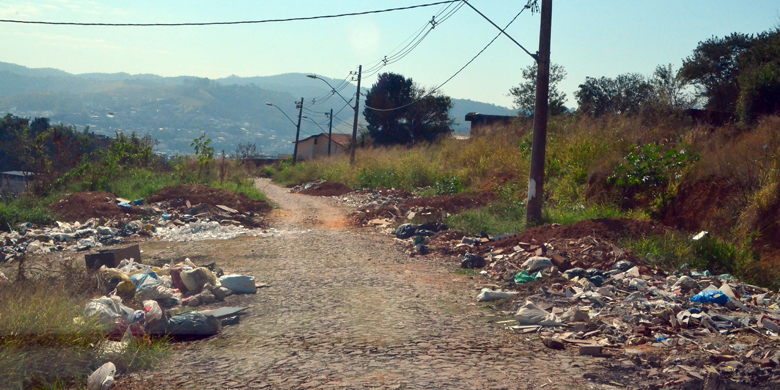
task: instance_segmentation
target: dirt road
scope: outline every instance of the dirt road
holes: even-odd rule
[[[178,244],[153,242],[143,246],[146,256],[162,259],[189,257],[199,263],[215,261],[229,272],[249,274],[270,285],[254,295],[232,296],[219,306],[251,306],[239,325],[226,327],[217,338],[177,345],[172,359],[151,372],[121,377],[120,388],[205,389],[250,388],[329,389],[333,388],[550,389],[610,388],[584,379],[605,369],[598,359],[553,351],[491,323],[502,320],[490,309],[473,306],[475,281],[467,276],[454,274],[454,261],[410,258],[398,250],[392,238],[374,233],[347,230],[343,222],[347,211],[329,199],[290,194],[264,179],[256,183],[280,208],[272,213],[273,225],[284,232],[274,237]]]

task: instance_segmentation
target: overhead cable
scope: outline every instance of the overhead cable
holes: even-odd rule
[[[377,10],[316,16],[258,20],[233,21],[219,22],[197,22],[175,23],[100,23],[78,22],[62,22],[40,21],[17,20],[11,19],[0,19],[0,23],[32,24],[43,25],[87,26],[100,27],[175,27],[198,26],[232,25],[251,24],[256,24],[285,22],[304,21],[366,15],[398,11],[428,7],[462,1],[460,0],[448,0],[437,2]]]

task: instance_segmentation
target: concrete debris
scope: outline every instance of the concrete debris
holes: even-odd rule
[[[741,282],[730,275],[713,275],[709,272],[683,268],[674,275],[669,275],[616,248],[612,243],[592,237],[577,239],[554,239],[546,243],[522,243],[510,247],[482,248],[486,262],[484,278],[494,280],[495,288],[483,290],[485,295],[499,291],[506,293],[516,292],[512,303],[500,303],[502,307],[510,307],[504,314],[513,314],[517,325],[506,327],[518,333],[533,334],[549,349],[564,349],[568,343],[576,346],[578,354],[606,358],[606,364],[615,369],[642,372],[630,375],[642,378],[635,385],[641,388],[676,388],[685,382],[694,389],[739,382],[745,388],[780,382],[780,353],[776,351],[780,340],[780,294]],[[452,238],[452,246],[469,245],[472,250],[480,248],[478,238]],[[538,270],[539,279],[529,278],[528,269]],[[515,282],[522,272],[527,277]]]

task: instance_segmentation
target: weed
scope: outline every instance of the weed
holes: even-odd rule
[[[455,273],[459,275],[463,275],[472,276],[479,275],[480,270],[470,269],[466,269],[460,268],[456,270]]]

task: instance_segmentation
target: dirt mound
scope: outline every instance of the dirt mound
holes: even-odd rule
[[[652,234],[663,234],[665,227],[653,221],[641,221],[625,219],[595,219],[581,222],[567,226],[556,226],[548,225],[532,228],[519,235],[499,241],[494,244],[495,248],[512,247],[519,243],[540,244],[556,239],[577,239],[589,236],[608,241],[616,242],[625,237],[639,237]]]
[[[340,196],[352,192],[353,190],[345,185],[340,183],[332,182],[325,182],[318,185],[313,186],[307,189],[300,191],[301,194],[309,195],[314,196]]]
[[[440,221],[443,213],[455,214],[467,210],[485,206],[496,199],[492,192],[480,192],[478,193],[463,193],[455,195],[446,195],[414,198],[394,204],[390,204],[380,207],[363,210],[353,217],[353,223],[357,226],[362,226],[374,219],[387,219],[393,221],[406,218],[410,211],[415,213],[418,218],[425,222]]]
[[[148,199],[149,203],[165,201],[169,201],[172,207],[180,207],[189,201],[191,205],[204,204],[212,206],[223,205],[237,210],[241,212],[268,213],[272,208],[267,202],[260,200],[251,200],[246,195],[209,187],[202,185],[176,185],[168,187],[162,189]]]
[[[695,231],[702,229],[720,228],[730,228],[732,223],[719,217],[722,210],[729,208],[733,201],[733,197],[737,191],[736,187],[723,178],[708,178],[708,179],[691,182],[685,182],[681,184],[675,197],[663,212],[663,220],[664,224],[680,229]]]
[[[81,192],[70,195],[46,208],[52,213],[56,219],[65,222],[84,222],[91,218],[121,219],[127,214],[136,215],[140,215],[144,214],[144,210],[134,207],[128,210],[120,207],[117,204],[116,197],[108,193],[102,192]]]
[[[495,200],[495,195],[490,192],[480,192],[478,193],[463,193],[455,195],[443,195],[431,197],[424,197],[410,200],[403,204],[404,208],[409,209],[418,208],[424,211],[437,210],[453,214],[466,210],[482,207]]]

